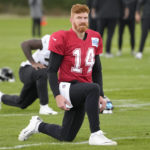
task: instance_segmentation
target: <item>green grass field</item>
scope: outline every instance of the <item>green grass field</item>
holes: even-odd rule
[[[149,42],[150,36],[147,40],[144,51],[143,60],[138,60],[130,55],[130,38],[128,34],[128,30],[126,28],[124,36],[123,51],[123,56],[109,59],[102,57],[101,59],[103,67],[104,90],[106,95],[111,99],[115,108],[112,114],[108,114],[100,115],[101,125],[102,130],[106,132],[108,137],[118,141],[118,146],[89,146],[87,143],[90,133],[88,120],[86,116],[82,127],[73,143],[62,143],[46,135],[40,134],[35,135],[25,142],[18,141],[18,135],[22,128],[24,128],[27,124],[32,115],[38,115],[39,107],[39,102],[38,100],[31,106],[24,110],[19,109],[14,107],[10,107],[2,104],[2,110],[0,110],[0,149],[19,149],[32,150],[36,149],[51,150],[71,150],[83,149],[86,150],[95,150],[99,149],[108,150],[145,150],[150,148],[150,49],[150,44]],[[4,82],[0,82],[0,91],[9,94],[19,93],[22,87],[22,83],[19,80],[18,73],[19,65],[25,58],[19,44],[23,41],[31,38],[31,20],[27,17],[23,18],[7,16],[0,16],[0,67],[8,66],[13,69],[17,81],[13,83]],[[54,18],[56,17],[47,17],[48,25],[42,29],[42,34],[50,34],[61,29],[70,29],[69,17]],[[56,105],[51,92],[49,88],[50,107],[51,106],[60,113],[56,116],[40,116],[45,122],[61,124],[61,122],[63,115],[63,111],[59,110]],[[117,28],[116,30],[112,45],[112,53],[116,55],[117,49]],[[136,25],[136,51],[138,50],[140,35],[140,26]],[[103,42],[105,43],[105,36]],[[105,44],[104,45],[104,52],[105,50]]]

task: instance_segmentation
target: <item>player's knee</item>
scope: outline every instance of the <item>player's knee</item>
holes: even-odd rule
[[[66,137],[68,138],[64,138],[63,141],[70,142],[72,142],[74,139],[74,137]]]
[[[71,134],[67,134],[65,135],[61,135],[61,136],[60,140],[63,141],[70,142],[74,140],[75,138],[75,136]]]
[[[99,93],[100,89],[99,85],[97,83],[93,83],[91,91],[93,91],[97,93]]]
[[[72,142],[74,140],[72,139],[68,139],[64,141],[68,142]]]
[[[20,105],[21,110],[22,109],[26,109],[28,107],[25,105]]]

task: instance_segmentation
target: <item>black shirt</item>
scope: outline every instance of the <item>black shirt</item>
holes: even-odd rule
[[[93,8],[97,9],[96,10],[97,16],[97,18],[120,18],[121,16],[121,11],[123,8],[123,4],[126,4],[126,0],[93,0]]]
[[[121,10],[122,12],[121,16],[122,14],[121,18],[125,17],[124,16],[124,12],[126,6],[127,7],[129,8],[129,15],[127,19],[135,19],[135,13],[137,4],[137,0],[126,0],[126,3],[123,3],[123,9]]]
[[[142,17],[145,18],[150,18],[150,0],[138,0],[137,6],[136,10],[140,12],[141,8],[143,7],[143,12]]]

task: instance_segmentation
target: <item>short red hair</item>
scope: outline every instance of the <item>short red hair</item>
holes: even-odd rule
[[[71,11],[71,15],[74,14],[85,13],[85,12],[89,14],[90,11],[87,5],[83,4],[76,4],[72,6]]]

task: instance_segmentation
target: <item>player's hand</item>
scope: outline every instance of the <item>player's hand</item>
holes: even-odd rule
[[[101,104],[100,112],[103,112],[106,107],[106,103],[107,103],[105,99],[104,99],[101,95],[99,99],[99,104]]]
[[[141,16],[140,13],[136,11],[135,15],[135,19],[138,24],[141,20]]]
[[[124,12],[124,16],[123,19],[127,19],[128,18],[130,13],[129,8],[125,8]]]
[[[69,105],[70,106],[71,105],[62,95],[58,95],[55,97],[57,105],[60,109],[67,111],[71,109],[66,106]]]
[[[96,11],[93,7],[91,10],[91,16],[92,18],[96,18]]]
[[[42,69],[46,68],[46,66],[40,63],[32,63],[32,66],[35,70]]]

